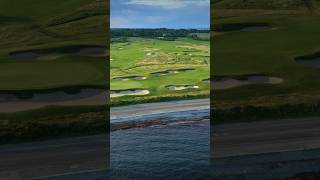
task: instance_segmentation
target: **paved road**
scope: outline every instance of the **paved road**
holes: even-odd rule
[[[27,179],[37,177],[42,177],[54,175],[63,175],[71,173],[79,173],[93,171],[95,172],[105,170],[107,165],[107,140],[106,135],[100,135],[98,136],[85,137],[77,138],[73,138],[61,140],[57,140],[15,145],[10,145],[0,146],[0,179],[14,179],[12,180]]]
[[[242,155],[266,153],[286,151],[291,151],[309,149],[320,148],[320,118],[313,118],[288,119],[259,122],[254,122],[231,124],[219,125],[215,126],[212,132],[214,145],[212,149],[212,154],[214,158],[219,158]]]
[[[152,103],[133,105],[121,107],[117,107],[111,108],[111,121],[115,119],[124,118],[130,118],[140,116],[147,116],[161,114],[166,113],[179,112],[192,111],[205,109],[209,109],[210,107],[210,100],[208,99],[196,99],[194,100],[185,100],[168,102]]]

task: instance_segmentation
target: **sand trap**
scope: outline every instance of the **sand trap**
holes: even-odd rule
[[[192,68],[182,68],[184,69],[179,69],[176,71],[181,72],[188,72],[196,70]]]
[[[303,56],[297,57],[295,60],[297,63],[307,66],[318,68],[320,68],[320,53],[316,53],[314,54]]]
[[[41,56],[37,53],[33,52],[23,52],[19,53],[14,53],[10,55],[16,59],[21,60],[31,60],[39,58]]]
[[[199,86],[189,85],[170,85],[166,86],[166,88],[167,90],[176,91],[184,90],[197,89],[199,88]]]
[[[201,81],[205,83],[207,84],[210,84],[210,79],[205,79]]]
[[[127,76],[123,77],[116,77],[111,79],[116,80],[126,81],[131,79],[136,80],[141,80],[148,79],[144,76]]]
[[[210,38],[211,37],[222,35],[225,33],[223,32],[212,31],[210,34]]]
[[[67,93],[61,90],[53,92],[39,92],[35,93],[29,97],[23,98],[19,97],[17,94],[11,93],[13,94],[7,93],[0,93],[0,103],[14,102],[19,101],[40,102],[48,102],[67,101],[86,98],[98,95],[105,92],[105,90],[103,89],[88,88],[84,88],[79,90],[79,92],[73,93]]]
[[[79,52],[78,51],[78,55],[85,56],[100,57],[106,57],[108,55],[107,50],[106,48],[102,47],[89,47],[85,48],[81,48]]]
[[[171,74],[175,74],[179,72],[175,70],[164,70],[166,71],[162,71],[151,73],[150,74],[155,76],[159,76]]]
[[[243,31],[266,31],[276,29],[270,26],[249,26],[251,27],[247,27],[240,29]]]
[[[176,74],[182,72],[188,72],[193,71],[196,69],[188,68],[182,68],[184,69],[169,70],[162,71],[151,73],[150,74],[155,76],[159,76],[172,74]]]
[[[114,91],[110,91],[110,97],[112,98],[116,97],[129,96],[138,96],[147,95],[151,93],[147,90],[133,89],[131,90],[122,90]]]
[[[13,94],[8,94],[0,93],[0,112],[14,112],[41,108],[49,106],[90,106],[105,105],[106,101],[108,98],[108,94],[106,90],[100,89],[88,88],[87,90],[83,90],[78,93],[72,94],[68,94],[63,92],[45,93],[37,94],[32,98],[25,99],[27,98],[22,99]]]
[[[226,77],[217,77],[213,79],[211,85],[214,90],[221,90],[233,88],[246,85],[259,84],[279,84],[283,82],[283,78],[264,76],[266,75],[249,75],[247,76],[243,76],[238,78]],[[209,80],[207,79],[205,80],[202,81],[209,84]]]
[[[219,24],[215,26],[214,30],[215,34],[220,33],[231,31],[264,31],[277,29],[270,24],[266,23],[231,23],[229,24]]]
[[[108,53],[106,48],[101,46],[80,45],[78,46],[68,46],[56,48],[39,50],[35,50],[21,51],[13,52],[9,54],[11,56],[17,60],[53,60],[66,56],[70,56],[74,55],[90,57],[105,57],[109,54]]]

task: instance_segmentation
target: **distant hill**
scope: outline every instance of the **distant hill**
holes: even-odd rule
[[[213,4],[214,8],[218,8],[237,9],[303,9],[314,9],[318,7],[320,3],[320,0],[213,0]]]

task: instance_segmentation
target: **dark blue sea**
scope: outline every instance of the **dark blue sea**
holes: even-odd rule
[[[187,121],[183,121],[171,123],[165,125],[161,125],[142,128],[136,128],[111,132],[111,164],[110,179],[121,180],[155,180],[159,179],[170,180],[191,180],[210,179],[209,156],[209,135],[210,129],[209,124],[209,120],[204,120],[195,122]]]

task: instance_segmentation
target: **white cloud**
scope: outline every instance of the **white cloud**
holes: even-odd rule
[[[141,5],[154,6],[163,8],[168,9],[173,9],[182,8],[190,5],[201,6],[209,6],[210,4],[210,0],[128,0],[127,4],[137,5]]]

